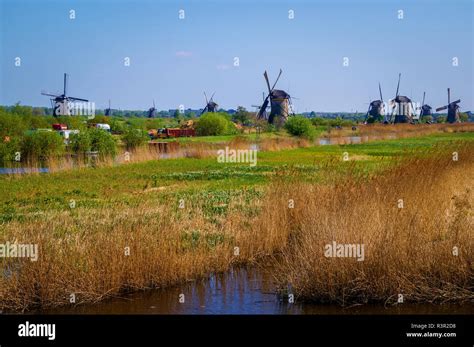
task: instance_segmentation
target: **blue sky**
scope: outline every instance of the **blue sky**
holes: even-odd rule
[[[248,0],[194,1],[103,1],[0,0],[1,35],[0,40],[0,104],[12,104],[18,101],[26,105],[49,106],[48,98],[39,94],[43,89],[52,92],[61,91],[63,71],[70,74],[69,95],[89,99],[102,109],[111,98],[113,108],[130,109],[147,109],[155,98],[157,109],[173,109],[182,104],[187,108],[204,107],[203,91],[216,92],[215,99],[222,108],[236,108],[239,104],[251,109],[251,105],[260,102],[266,86],[262,73],[267,68],[272,83],[281,67],[283,74],[277,86],[298,98],[294,103],[297,111],[366,111],[369,100],[378,98],[378,81],[382,84],[384,99],[394,96],[399,71],[402,75],[400,93],[421,102],[423,91],[427,92],[427,102],[436,108],[447,103],[446,87],[451,87],[453,98],[462,98],[461,110],[473,110],[473,50],[473,0],[342,1],[252,1]],[[185,20],[178,19],[179,9],[185,9]],[[21,57],[21,67],[15,67],[15,57]],[[343,67],[343,57],[349,57],[349,66]],[[453,56],[458,58],[459,66],[452,67]],[[130,66],[124,66],[124,57],[130,57]],[[68,13],[74,9],[76,18],[71,20]],[[404,11],[404,19],[398,19],[399,9]],[[239,58],[239,67],[234,66],[234,56]],[[289,10],[294,10],[294,19],[289,19]]]

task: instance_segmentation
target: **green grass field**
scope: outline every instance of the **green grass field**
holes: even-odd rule
[[[159,160],[109,167],[89,168],[46,174],[37,174],[20,177],[0,176],[0,190],[1,220],[6,221],[22,218],[26,215],[33,216],[42,211],[59,210],[68,210],[71,199],[76,202],[77,207],[92,207],[111,206],[120,202],[132,205],[145,199],[151,203],[169,195],[184,196],[197,196],[208,194],[227,196],[229,191],[236,190],[258,191],[261,187],[269,183],[276,174],[288,173],[288,178],[297,177],[314,181],[325,181],[334,179],[350,169],[361,174],[368,174],[383,169],[392,157],[401,157],[455,141],[474,141],[474,133],[454,133],[450,134],[437,134],[423,137],[380,141],[354,145],[339,145],[319,146],[258,153],[258,163],[254,168],[246,164],[219,163],[212,157],[200,159],[186,158]],[[349,153],[349,161],[342,161],[343,152]]]
[[[460,157],[467,157],[474,142],[474,132],[454,132],[360,144],[299,147],[287,139],[258,153],[258,165],[219,163],[216,157],[204,155],[199,158],[160,159],[93,168],[70,169],[46,174],[0,176],[0,240],[38,244],[41,250],[39,262],[5,259],[0,262],[4,269],[22,269],[13,276],[0,277],[0,309],[19,311],[36,307],[43,308],[67,304],[70,293],[78,293],[79,303],[94,302],[129,291],[173,285],[228,270],[233,266],[264,263],[274,254],[284,254],[293,267],[278,269],[280,284],[295,283],[305,273],[310,282],[309,291],[301,287],[297,291],[311,300],[331,296],[332,291],[312,282],[317,276],[310,271],[321,268],[321,263],[307,268],[300,266],[322,258],[310,247],[321,241],[320,232],[312,233],[312,229],[326,227],[331,236],[337,229],[341,239],[358,237],[365,230],[367,242],[383,242],[376,247],[382,249],[389,230],[396,227],[402,243],[390,250],[397,264],[412,259],[405,256],[403,242],[416,219],[420,222],[417,231],[419,246],[439,236],[439,224],[447,229],[458,228],[463,238],[468,235],[464,209],[469,208],[468,195],[456,196],[455,227],[442,219],[443,213],[435,214],[442,220],[433,222],[432,211],[448,208],[453,193],[442,191],[467,186],[472,159],[458,161],[463,167],[451,166],[451,153],[459,148]],[[371,268],[379,269],[367,283],[396,284],[400,277],[392,271],[390,280],[386,281],[385,257],[375,257]],[[403,196],[418,207],[431,203],[426,210],[408,209],[402,214],[394,208],[389,196]],[[244,148],[253,141],[230,142],[232,137],[221,143],[211,145],[213,149],[235,145]],[[431,259],[430,263],[447,262],[436,257],[439,252],[420,252],[421,259]],[[302,237],[302,244],[311,248],[302,253],[298,247],[292,252],[294,237]],[[418,288],[426,288],[423,298],[432,299],[433,291],[422,282]],[[387,293],[374,290],[370,300],[393,294],[391,289]],[[440,202],[434,200],[430,182],[439,182],[436,191]],[[461,290],[448,292],[455,298],[470,297]],[[338,267],[354,277],[357,273],[352,266]],[[291,197],[300,208],[289,211],[288,202]],[[456,264],[461,279],[471,274]],[[399,185],[398,176],[406,168],[410,170]],[[343,289],[351,285],[341,278],[339,284]],[[416,277],[424,269],[410,267]],[[130,257],[124,254],[124,246],[133,250]],[[380,207],[386,214],[370,213]],[[456,271],[449,268],[443,278]],[[307,254],[299,263],[298,254]],[[395,184],[384,184],[389,177]],[[235,247],[239,248],[239,256],[234,256]],[[327,268],[329,274],[335,273],[334,268]],[[342,160],[346,151],[350,160]],[[365,286],[366,290],[382,287]],[[414,293],[411,299],[420,300]]]

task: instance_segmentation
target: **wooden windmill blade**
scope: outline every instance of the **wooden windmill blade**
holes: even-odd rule
[[[272,91],[274,89],[282,73],[282,69],[281,68],[278,76],[272,88]]]
[[[265,69],[264,76],[268,89],[268,93],[271,94],[271,90],[268,76],[267,72]]]
[[[397,87],[396,94],[396,98],[399,94],[399,90],[401,75],[401,73],[399,73],[399,77]]]

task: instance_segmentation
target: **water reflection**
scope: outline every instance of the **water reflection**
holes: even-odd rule
[[[474,304],[458,305],[420,305],[406,304],[393,307],[385,307],[381,305],[365,305],[346,308],[336,305],[303,304],[299,303],[290,304],[277,295],[271,275],[268,270],[259,268],[245,269],[241,268],[232,270],[225,274],[212,275],[209,279],[200,280],[169,288],[139,292],[124,298],[110,300],[98,304],[66,307],[31,313],[54,314],[350,314],[471,314],[474,309]],[[184,302],[180,303],[180,294],[184,294]]]

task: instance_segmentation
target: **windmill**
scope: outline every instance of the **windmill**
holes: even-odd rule
[[[390,101],[392,109],[390,120],[391,120],[393,115],[396,111],[394,123],[412,123],[413,119],[414,108],[413,107],[412,100],[406,96],[399,95],[399,89],[401,76],[400,72],[399,76],[395,98]]]
[[[263,113],[261,118],[267,119],[268,115],[267,114],[267,110],[269,107],[268,102],[264,111],[263,109]],[[251,106],[256,108],[257,115],[262,105],[251,105]],[[262,92],[262,104],[265,100],[265,94],[266,93]]]
[[[432,107],[426,104],[425,105],[425,100],[426,92],[423,93],[423,98],[420,110],[419,122],[422,118],[424,116],[431,116],[432,114]]]
[[[448,95],[448,104],[444,106],[437,108],[436,111],[437,112],[447,109],[448,109],[447,122],[452,123],[459,122],[459,110],[460,106],[458,104],[462,101],[459,99],[453,102],[450,101],[450,88],[447,89]]]
[[[112,116],[111,102],[109,98],[108,104],[108,108],[104,110],[106,111],[104,113],[105,115],[106,116]]]
[[[203,110],[202,109],[201,115],[206,112],[216,112],[217,110],[218,104],[213,101],[213,97],[215,93],[216,92],[214,92],[209,100],[208,101],[207,96],[205,92],[204,93],[205,98],[206,102],[206,105]]]
[[[51,97],[51,103],[53,110],[53,116],[58,117],[64,115],[71,115],[70,108],[70,102],[79,101],[88,102],[88,100],[80,98],[68,96],[67,93],[68,78],[68,74],[64,72],[63,94],[54,94],[43,92],[40,94]]]
[[[267,71],[264,72],[264,76],[268,89],[268,94],[264,100],[256,117],[260,119],[265,117],[267,107],[270,102],[271,113],[268,117],[268,121],[270,124],[274,124],[276,120],[277,125],[282,125],[286,121],[289,116],[290,108],[291,103],[289,94],[282,90],[274,89],[282,73],[281,68],[279,74],[275,82],[270,89],[270,85],[268,76]]]
[[[153,106],[150,108],[149,109],[147,113],[148,118],[154,118],[156,115],[155,101],[153,98]]]
[[[382,94],[380,82],[379,83],[379,88],[380,100],[375,100],[370,102],[368,110],[366,116],[366,121],[369,123],[373,123],[377,121],[382,121],[383,118],[384,120],[385,112],[385,107]]]

